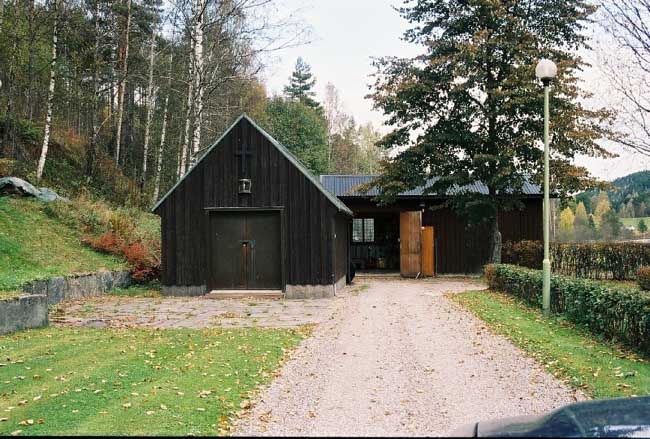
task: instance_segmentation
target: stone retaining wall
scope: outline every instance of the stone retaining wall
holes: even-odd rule
[[[112,272],[102,271],[95,273],[62,277],[57,277],[46,280],[33,281],[23,286],[24,295],[10,299],[0,300],[0,335],[6,334],[24,329],[48,326],[48,305],[55,304],[67,299],[75,299],[85,297],[101,295],[114,288],[125,288],[131,285],[132,281],[129,271]]]
[[[48,325],[48,298],[44,295],[26,295],[8,299],[0,300],[0,335],[2,335],[24,329],[43,327]]]
[[[114,288],[125,288],[131,285],[132,281],[129,271],[120,271],[116,272],[102,271],[100,272],[82,275],[77,275],[66,277],[56,277],[46,280],[39,280],[28,283],[23,288],[23,292],[30,294],[37,294],[46,295],[49,304],[55,304],[67,299],[74,299],[104,294]]]

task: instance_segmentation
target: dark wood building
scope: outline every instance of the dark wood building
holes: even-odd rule
[[[377,192],[358,193],[357,188],[375,177],[370,175],[327,175],[316,178],[283,146],[245,115],[240,117],[152,210],[161,217],[162,239],[162,275],[163,293],[169,295],[201,295],[214,291],[249,290],[282,290],[287,298],[331,296],[349,280],[352,265],[358,270],[394,271],[410,277],[443,274],[479,273],[488,259],[489,245],[485,227],[471,227],[450,209],[438,208],[445,200],[424,194],[420,188],[401,194],[392,206],[378,206],[373,200]],[[539,187],[527,183],[522,190],[525,209],[502,214],[499,219],[503,240],[542,239],[542,199]],[[481,192],[488,190],[479,183],[467,189]]]
[[[378,194],[376,190],[362,193],[356,188],[374,179],[373,175],[324,175],[320,177],[322,185],[346,204],[355,213],[351,235],[351,262],[359,270],[400,271],[404,276],[480,273],[489,256],[488,230],[481,226],[471,226],[449,208],[437,208],[445,201],[438,196],[423,195],[422,187],[399,195],[395,203],[388,206],[379,206],[372,200]],[[525,209],[501,213],[499,223],[503,241],[542,240],[542,194],[538,185],[526,183],[522,189],[521,200]],[[487,193],[487,188],[480,183],[464,189],[478,192]]]
[[[241,116],[152,210],[161,217],[162,241],[162,257],[161,278],[164,295],[200,295],[217,290],[283,290],[287,297],[319,297],[335,295],[336,289],[345,285],[349,265],[348,234],[352,213],[347,206],[323,187],[318,180],[284,147],[246,116]]]

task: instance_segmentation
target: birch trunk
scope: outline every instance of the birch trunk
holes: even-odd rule
[[[127,18],[122,59],[123,59],[119,85],[118,86],[118,102],[116,128],[115,164],[116,168],[120,162],[122,126],[124,108],[124,99],[127,75],[128,71],[129,41],[131,18],[131,12],[132,0],[126,0],[127,4]]]
[[[193,56],[190,56],[189,67],[189,74],[186,115],[184,135],[180,153],[178,173],[179,178],[185,173],[187,164],[186,161],[190,140],[190,130],[192,126],[192,117],[194,113],[193,108],[193,95],[194,91],[193,70]],[[192,53],[194,49],[192,45]]]
[[[152,33],[152,38],[150,47],[148,80],[147,99],[146,103],[147,107],[144,141],[143,155],[142,172],[140,186],[143,190],[146,178],[148,159],[148,154],[152,121],[156,102],[156,94],[153,81],[153,73],[155,53],[155,30]]]
[[[200,149],[203,103],[203,72],[204,62],[203,31],[205,11],[205,0],[196,0],[196,8],[194,28],[194,87],[196,95],[194,106],[194,124],[192,138],[192,165],[196,159]]]
[[[97,140],[99,132],[98,114],[99,108],[99,57],[100,35],[99,12],[100,7],[99,0],[95,0],[94,19],[95,40],[93,58],[93,95],[91,121],[92,130],[88,153],[86,160],[86,167],[85,174],[88,178],[93,175],[94,166],[97,144]]]
[[[54,21],[52,41],[52,57],[50,65],[50,78],[48,92],[45,127],[44,128],[44,135],[41,153],[38,163],[36,178],[39,183],[42,177],[48,150],[51,127],[54,96],[56,75],[57,51],[58,23],[58,18],[60,3],[61,0],[55,0],[53,5],[54,11]]]
[[[157,156],[153,201],[154,204],[158,199],[160,188],[160,184],[162,169],[162,165],[163,153],[165,145],[168,115],[169,95],[171,93],[173,65],[173,49],[170,55],[170,57],[168,80],[168,87],[163,109],[163,118],[162,122],[160,143]]]

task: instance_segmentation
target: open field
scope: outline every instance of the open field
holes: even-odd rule
[[[487,323],[491,330],[509,339],[544,366],[555,375],[594,398],[603,398],[650,395],[650,363],[634,354],[623,350],[613,344],[604,342],[596,338],[560,317],[543,318],[541,312],[527,306],[519,300],[497,292],[485,291],[475,291],[450,296],[453,300],[467,308],[478,317]]]
[[[249,401],[257,386],[268,382],[286,354],[303,338],[303,331],[290,329],[190,330],[105,330],[69,328],[51,328],[42,330],[32,330],[0,338],[0,435],[19,434],[30,435],[212,435],[228,432],[231,420],[249,406]]]
[[[642,218],[620,218],[624,226],[631,226],[637,228],[640,220],[643,219],[648,227],[650,228],[650,217],[646,217]]]
[[[47,204],[34,200],[0,197],[0,291],[9,291],[17,289],[23,284],[31,280],[81,272],[99,271],[99,269],[116,270],[124,269],[128,266],[121,259],[96,252],[81,243],[81,230],[70,227],[46,214]]]

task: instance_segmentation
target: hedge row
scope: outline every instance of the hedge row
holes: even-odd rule
[[[594,333],[626,344],[637,349],[645,354],[650,355],[650,293],[629,287],[608,287],[599,282],[556,275],[551,277],[551,308],[553,312],[564,314],[570,321],[584,326]],[[542,307],[542,271],[501,264],[485,266],[486,277],[491,288],[520,298],[536,307]]]
[[[614,243],[552,243],[551,248],[551,254],[552,270],[557,273],[569,276],[592,279],[602,279],[631,280],[636,279],[637,270],[643,266],[650,266],[650,243],[616,242]],[[522,241],[520,242],[507,242],[503,244],[502,259],[504,263],[518,265],[530,268],[541,269],[543,257],[543,245],[541,241]]]

